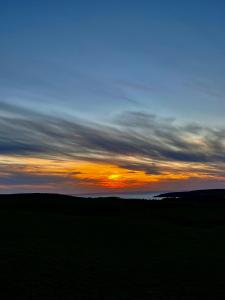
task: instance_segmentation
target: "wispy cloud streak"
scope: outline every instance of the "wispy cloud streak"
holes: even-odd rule
[[[131,171],[142,171],[147,174],[156,175],[164,174],[183,170],[184,173],[190,169],[197,174],[214,177],[224,178],[225,146],[225,128],[209,128],[194,124],[178,124],[175,119],[162,118],[141,112],[125,112],[107,124],[89,122],[88,120],[63,118],[54,116],[50,113],[43,114],[25,108],[12,106],[2,102],[0,106],[0,155],[5,156],[48,158],[59,160],[78,160],[103,163],[110,163]],[[47,181],[51,181],[52,177],[46,177]],[[4,169],[3,161],[0,172]]]
[[[157,159],[190,162],[206,162],[225,161],[225,128],[219,128],[211,129],[197,125],[177,125],[173,119],[162,119],[152,115],[136,112],[127,112],[118,117],[114,124],[108,125],[78,119],[68,120],[64,118],[55,117],[49,114],[39,114],[30,110],[11,106],[4,103],[0,103],[0,149],[1,153],[18,155],[21,154],[32,154],[36,153],[42,155],[62,154],[66,156],[106,154],[141,155],[153,159]]]

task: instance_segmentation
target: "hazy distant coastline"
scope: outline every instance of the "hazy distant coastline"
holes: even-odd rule
[[[80,194],[73,194],[73,196],[80,197],[86,197],[95,198],[102,197],[106,198],[111,197],[116,197],[124,199],[135,199],[154,200],[158,200],[161,198],[154,198],[157,196],[169,192],[167,191],[148,191],[146,192],[141,192],[125,193],[104,193]]]

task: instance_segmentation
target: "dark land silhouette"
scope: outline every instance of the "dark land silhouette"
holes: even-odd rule
[[[154,200],[150,201],[113,198],[84,198],[53,194],[32,194],[0,195],[0,229],[1,241],[0,245],[1,287],[0,294],[2,299],[118,299],[198,299],[202,297],[206,299],[224,299],[225,295],[225,190],[206,190],[180,193],[166,193],[164,200]]]

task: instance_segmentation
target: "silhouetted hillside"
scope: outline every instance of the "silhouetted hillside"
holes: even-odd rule
[[[57,213],[61,213],[73,215],[115,215],[135,213],[135,214],[142,213],[146,213],[151,206],[159,205],[158,201],[152,201],[150,206],[149,201],[130,199],[121,199],[116,197],[102,198],[87,198],[70,196],[66,195],[56,194],[43,194],[33,193],[31,194],[20,194],[4,195],[0,195],[0,209],[21,210],[46,212]]]
[[[0,195],[0,209],[20,210],[46,212],[67,214],[74,215],[144,215],[152,215],[153,211],[159,210],[163,211],[165,209],[177,209],[185,207],[199,206],[202,207],[210,205],[211,208],[218,205],[222,206],[225,205],[225,192],[224,188],[219,190],[199,190],[187,192],[179,192],[167,193],[156,196],[156,200],[122,199],[117,197],[99,198],[89,198],[77,197],[59,194],[50,194],[38,193],[24,194]],[[157,200],[157,196],[163,199],[161,200]]]
[[[164,200],[171,200],[184,201],[201,202],[211,202],[212,204],[216,202],[225,202],[225,189],[210,189],[206,190],[198,190],[182,192],[174,192],[161,194],[155,197],[164,197]]]
[[[198,191],[189,193],[194,197],[174,199],[168,198],[161,201],[126,200],[117,198],[83,198],[53,194],[32,194],[0,195],[0,265],[1,299],[19,299],[27,300],[34,299],[69,300],[73,299],[84,300],[115,300],[184,299],[191,300],[196,299],[225,299],[225,206],[224,201],[215,201],[215,195],[219,195],[222,200],[224,191]],[[203,201],[204,196],[211,201]],[[197,199],[200,192],[201,202]]]

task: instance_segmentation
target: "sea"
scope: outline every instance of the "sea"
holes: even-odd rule
[[[156,197],[156,198],[154,197],[164,193],[166,193],[169,191],[144,191],[146,192],[142,192],[122,193],[101,193],[83,194],[75,194],[72,196],[83,197],[96,198],[101,197],[105,197],[103,198],[110,197],[118,197],[124,199],[133,199],[152,200],[160,200],[164,198],[162,197]]]

